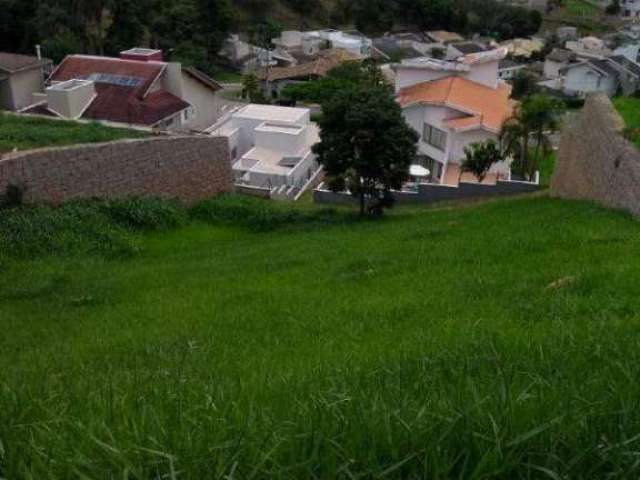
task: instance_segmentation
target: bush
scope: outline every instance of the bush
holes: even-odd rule
[[[101,210],[109,216],[114,223],[129,230],[140,230],[145,231],[164,230],[168,230],[179,227],[185,224],[187,217],[185,209],[176,202],[153,198],[149,199],[137,198],[131,199],[123,199],[108,201],[101,206]]]
[[[57,254],[96,254],[111,258],[121,258],[136,254],[139,249],[133,233],[142,231],[168,230],[183,225],[187,219],[186,210],[177,203],[165,200],[135,198],[116,200],[86,200],[69,202],[57,208],[46,206],[26,206],[7,209],[0,217],[0,249],[7,257],[26,258]]]
[[[283,204],[267,200],[233,195],[227,195],[212,199],[206,200],[198,204],[190,210],[191,218],[198,220],[215,224],[219,223],[230,224],[247,228],[254,231],[268,231],[287,226],[310,226],[330,223],[340,218],[333,209],[312,210],[306,211],[288,204]]]
[[[40,256],[84,253],[89,254],[97,254],[112,258],[128,257],[136,253],[138,248],[129,233],[124,229],[113,224],[108,217],[102,214],[91,204],[72,203],[59,208],[42,206],[17,208],[6,211],[0,218],[0,249],[7,257],[18,258],[32,258]]]
[[[8,208],[17,207],[23,204],[23,200],[25,191],[25,187],[21,185],[15,184],[9,184],[6,189],[4,195],[0,196],[0,208]]]

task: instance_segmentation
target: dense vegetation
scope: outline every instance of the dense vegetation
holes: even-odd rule
[[[475,206],[421,210],[399,209],[381,220],[360,220],[351,215],[228,197],[203,203],[189,212],[171,203],[148,201],[69,204],[61,209],[21,208],[0,213],[0,331],[0,478],[365,478],[637,478],[640,419],[640,322],[640,258],[637,254],[640,225],[629,217],[588,204],[540,197],[494,201]]]
[[[11,151],[15,149],[22,150],[50,146],[59,146],[75,144],[104,142],[126,138],[142,138],[150,134],[132,129],[113,128],[95,123],[83,123],[68,121],[49,120],[41,118],[18,116],[0,113],[0,152]]]
[[[640,147],[640,98],[632,97],[616,97],[612,102],[624,120],[626,125],[626,129],[625,133],[627,137],[639,147]]]
[[[335,0],[328,2],[315,0],[154,0],[0,0],[0,36],[3,50],[33,52],[34,44],[41,44],[45,55],[58,61],[67,53],[83,53],[113,54],[130,47],[147,45],[162,48],[173,58],[212,71],[216,56],[227,34],[234,29],[246,31],[262,22],[293,28],[340,26],[354,25],[368,33],[382,32],[396,25],[413,25],[419,29],[444,28],[460,31],[493,34],[500,38],[533,34],[540,27],[541,18],[538,13],[506,5],[496,0]]]

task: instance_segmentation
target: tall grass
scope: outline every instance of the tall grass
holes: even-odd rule
[[[293,223],[309,217],[312,228],[289,228],[268,205],[228,197],[199,207],[179,222],[153,221],[154,229],[104,213],[104,208],[92,207],[112,229],[121,228],[139,247],[138,254],[114,260],[84,248],[73,253],[9,258],[0,277],[0,477],[25,479],[82,478],[100,479],[219,478],[528,478],[638,478],[640,437],[640,294],[639,224],[626,216],[583,203],[537,198],[495,201],[476,206],[421,212],[399,209],[383,222],[350,220],[338,213],[322,213],[332,220],[318,223],[311,208],[298,211]],[[246,218],[272,216],[279,228],[247,228]],[[221,205],[234,206],[235,213],[220,214]]]

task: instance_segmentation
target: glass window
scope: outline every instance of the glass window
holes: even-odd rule
[[[423,141],[428,144],[442,151],[446,150],[447,133],[431,125],[425,123],[423,130]]]

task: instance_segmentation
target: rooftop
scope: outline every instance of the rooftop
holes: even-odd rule
[[[269,69],[268,74],[268,80],[273,81],[285,79],[315,77],[323,77],[331,70],[345,62],[352,61],[358,61],[359,57],[345,50],[339,49],[330,49],[321,53],[320,57],[312,61],[289,67],[278,67]],[[259,77],[267,80],[267,75],[263,71]]]
[[[0,52],[0,71],[11,73],[23,70],[40,67],[51,63],[51,60],[47,59],[40,59],[34,56],[25,55],[5,52]]]
[[[498,87],[494,89],[479,83],[460,77],[447,77],[442,79],[425,82],[402,89],[397,98],[398,102],[404,108],[417,104],[427,104],[445,106],[464,113],[464,117],[449,120],[448,127],[454,130],[465,130],[483,128],[496,132],[500,130],[504,122],[512,115],[515,104],[510,98],[511,87],[503,83],[499,83]]]
[[[298,123],[302,123],[303,118],[309,115],[309,110],[304,108],[286,107],[269,105],[253,104],[249,104],[238,111],[233,115],[236,117],[247,118],[264,121],[273,122]]]

